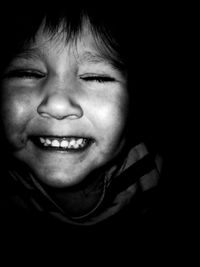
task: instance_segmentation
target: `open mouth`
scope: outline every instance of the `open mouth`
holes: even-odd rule
[[[94,142],[94,140],[90,138],[80,137],[66,137],[46,136],[33,136],[32,138],[31,136],[31,141],[37,146],[42,149],[48,150],[67,151],[73,151],[73,152],[85,150],[87,148]]]

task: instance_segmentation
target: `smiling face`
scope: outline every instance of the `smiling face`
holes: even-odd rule
[[[111,161],[114,157],[118,155],[124,145],[125,140],[123,134],[126,122],[128,103],[128,95],[125,76],[104,57],[100,53],[89,29],[86,25],[76,42],[67,42],[62,34],[52,39],[41,27],[37,34],[34,42],[22,53],[13,60],[5,72],[2,82],[2,119],[6,137],[14,157],[26,164],[37,179],[48,185],[56,187],[68,187],[80,183],[89,173]]]

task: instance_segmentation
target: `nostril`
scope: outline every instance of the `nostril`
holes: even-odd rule
[[[68,97],[64,97],[63,95],[55,94],[51,95],[50,95],[41,101],[41,102],[38,106],[37,111],[40,116],[47,118],[53,117],[59,120],[66,118],[72,119],[76,119],[82,117],[83,115],[83,111],[80,105],[73,99],[73,100]]]

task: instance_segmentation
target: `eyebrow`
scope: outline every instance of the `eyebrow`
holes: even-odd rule
[[[78,55],[77,60],[79,65],[80,64],[88,63],[91,64],[97,64],[102,63],[112,67],[113,68],[121,72],[125,73],[126,71],[124,68],[123,63],[119,62],[121,61],[116,60],[113,58],[102,54],[96,53],[90,51],[86,51],[82,54]]]
[[[21,51],[18,55],[17,54],[15,58],[18,59],[32,60],[36,60],[40,59],[44,57],[43,53],[38,49],[36,48],[27,48],[23,50],[22,49],[22,53]]]
[[[111,64],[110,60],[109,60],[103,56],[99,54],[90,52],[91,51],[85,51],[83,54],[79,55],[78,54],[78,59],[79,63],[91,63],[91,64],[106,63]]]

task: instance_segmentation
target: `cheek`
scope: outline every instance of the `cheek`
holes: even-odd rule
[[[116,138],[120,137],[125,127],[127,116],[129,103],[128,102],[128,96],[125,94],[120,94],[116,95],[113,95],[108,97],[102,98],[98,105],[97,104],[92,108],[94,109],[93,114],[93,119],[95,126],[95,127],[104,139],[115,138]]]
[[[1,113],[3,125],[5,132],[6,136],[10,139],[11,138],[15,138],[18,134],[23,132],[23,130],[26,126],[27,122],[28,121],[30,117],[31,109],[30,96],[29,96],[22,94],[8,94],[7,96],[6,94],[2,100],[2,111]]]
[[[123,98],[117,98],[107,101],[102,102],[102,104],[95,107],[95,111],[93,113],[93,125],[95,129],[95,133],[97,138],[97,146],[98,156],[97,161],[102,164],[102,162],[106,162],[118,155],[124,146],[125,142],[125,138],[124,134],[125,126],[127,121],[128,103],[127,99],[122,97]]]

